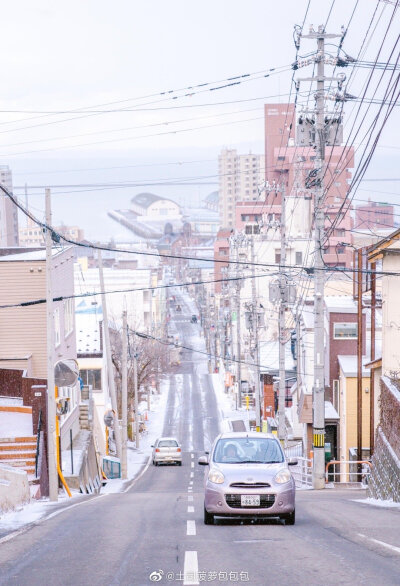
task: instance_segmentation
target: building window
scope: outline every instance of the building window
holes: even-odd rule
[[[74,299],[67,299],[64,303],[64,334],[66,338],[73,330],[74,328]]]
[[[275,251],[275,264],[280,264],[281,260],[281,253],[280,249]]]
[[[340,381],[338,380],[333,380],[333,405],[335,409],[338,413],[339,415],[340,395]]]
[[[302,263],[302,252],[296,252],[295,255],[295,264],[297,265],[301,265]]]
[[[285,156],[278,156],[277,159],[279,161],[285,161]]]
[[[259,234],[260,232],[260,226],[258,225],[254,225],[253,228],[253,234]]]
[[[334,339],[357,339],[358,335],[357,334],[357,323],[341,323],[337,322],[339,323],[334,323]]]
[[[92,386],[92,390],[102,390],[101,377],[101,369],[84,369],[80,371],[80,376],[82,379],[84,385]]]
[[[59,308],[56,308],[53,315],[54,321],[54,341],[55,347],[59,346],[61,342],[60,325],[60,315]]]
[[[252,234],[252,226],[250,225],[246,225],[245,228],[245,233],[248,234]]]

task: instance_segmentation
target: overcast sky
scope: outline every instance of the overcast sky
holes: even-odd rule
[[[0,126],[0,163],[11,165],[15,185],[111,182],[215,174],[217,153],[225,145],[242,151],[263,152],[263,104],[267,102],[286,102],[291,86],[290,64],[294,61],[293,26],[303,22],[308,0],[204,0],[200,3],[189,0],[115,0],[111,2],[103,0],[35,1],[18,0],[2,5],[2,33],[0,37],[0,64],[2,75]],[[398,115],[397,111],[381,138],[381,147],[371,168],[376,176],[388,176],[398,160]],[[343,46],[350,55],[357,54],[377,4],[377,0],[360,0]],[[377,25],[363,59],[374,60],[394,7],[381,2],[374,21]],[[347,24],[357,0],[335,0],[326,29],[338,33],[342,24]],[[327,22],[332,0],[311,0],[305,28]],[[398,14],[385,42],[379,61],[386,60],[399,28]],[[351,78],[349,92],[359,96],[368,71],[358,70]],[[213,91],[208,88],[224,85],[222,80],[245,73],[256,74],[241,84]],[[101,201],[105,206],[115,197],[128,200],[137,190],[122,194],[108,191]],[[220,81],[214,85],[160,96],[160,92]],[[56,213],[71,223],[73,214],[64,206],[56,204]],[[301,55],[314,50],[315,42],[302,40]],[[99,113],[95,110],[136,108],[136,111]],[[345,110],[349,129],[354,104],[347,104]],[[157,166],[178,161],[200,161],[189,165]],[[88,109],[91,113],[53,114],[74,109]],[[296,77],[311,75],[309,67],[300,71]],[[274,72],[267,72],[271,68],[283,68]],[[369,113],[376,112],[377,106],[372,106]],[[42,204],[32,199],[39,210]],[[113,166],[124,168],[99,170]],[[233,102],[211,106],[219,102]],[[58,199],[65,202],[67,195]]]

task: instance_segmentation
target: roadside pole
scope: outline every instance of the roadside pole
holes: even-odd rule
[[[313,405],[313,489],[325,489],[325,354],[324,331],[324,310],[325,268],[323,247],[325,239],[325,188],[324,184],[325,170],[325,150],[327,138],[326,131],[325,92],[325,81],[339,81],[341,78],[325,77],[325,40],[340,37],[344,38],[345,30],[340,35],[325,33],[325,25],[319,25],[317,32],[311,26],[309,34],[301,35],[301,38],[317,40],[317,50],[313,59],[317,66],[317,75],[298,81],[309,81],[317,83],[317,91],[315,95],[315,163],[313,185],[314,189],[314,253],[315,257],[314,264],[314,368]]]
[[[279,269],[279,288],[280,292],[279,315],[279,381],[278,404],[278,436],[281,443],[285,442],[286,432],[285,414],[286,392],[285,348],[286,306],[286,301],[288,297],[288,290],[285,273],[286,259],[286,195],[284,182],[281,186],[276,189],[281,191],[281,217],[280,221],[281,239],[281,245]]]
[[[138,382],[137,378],[138,374],[137,361],[136,333],[133,337],[133,364],[134,370],[133,374],[134,380],[134,399],[135,421],[135,441],[137,450],[140,446],[140,436],[139,429],[140,431],[139,420],[138,397]]]
[[[128,344],[127,337],[127,311],[124,309],[122,316],[122,358],[121,362],[122,380],[121,386],[122,394],[122,445],[121,468],[121,473],[122,479],[127,479],[127,403],[128,399],[127,388],[127,348]]]
[[[252,235],[250,240],[251,248],[252,276],[251,286],[252,284],[252,310],[253,308],[252,322],[254,338],[254,367],[255,393],[256,428],[257,431],[261,431],[261,394],[260,375],[259,356],[258,313],[258,307],[256,286],[255,277],[255,264],[254,241],[254,235]]]
[[[121,432],[119,424],[118,410],[118,406],[115,386],[115,382],[111,354],[111,349],[109,331],[109,327],[107,307],[105,292],[103,269],[101,250],[98,250],[98,259],[100,282],[100,290],[102,297],[103,325],[105,346],[107,366],[109,387],[112,408],[114,415],[114,432],[117,457],[121,459]]]
[[[54,334],[53,311],[52,269],[52,236],[49,228],[52,224],[51,201],[51,194],[50,189],[46,188],[45,193],[46,221],[47,228],[46,231],[46,296],[47,326],[47,440],[48,462],[49,488],[49,495],[50,501],[58,501],[58,480],[56,454],[56,413],[55,390],[54,363]]]

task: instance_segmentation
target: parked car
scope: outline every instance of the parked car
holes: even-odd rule
[[[182,464],[182,452],[181,447],[177,439],[172,437],[162,437],[157,439],[154,445],[152,445],[153,449],[152,456],[152,463],[156,466],[161,463],[177,463],[180,467]]]
[[[191,323],[197,323],[197,317],[194,313],[191,318]]]
[[[260,517],[277,517],[285,520],[285,524],[293,525],[295,521],[295,483],[288,466],[298,464],[296,459],[286,460],[279,442],[274,435],[255,432],[227,432],[219,435],[214,442],[210,455],[200,457],[198,461],[200,465],[209,466],[205,473],[204,524],[213,524],[216,516],[245,518]]]

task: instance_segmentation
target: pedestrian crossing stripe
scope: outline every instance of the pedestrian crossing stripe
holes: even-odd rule
[[[313,446],[318,448],[319,447],[323,448],[325,445],[325,436],[324,432],[313,433]]]

